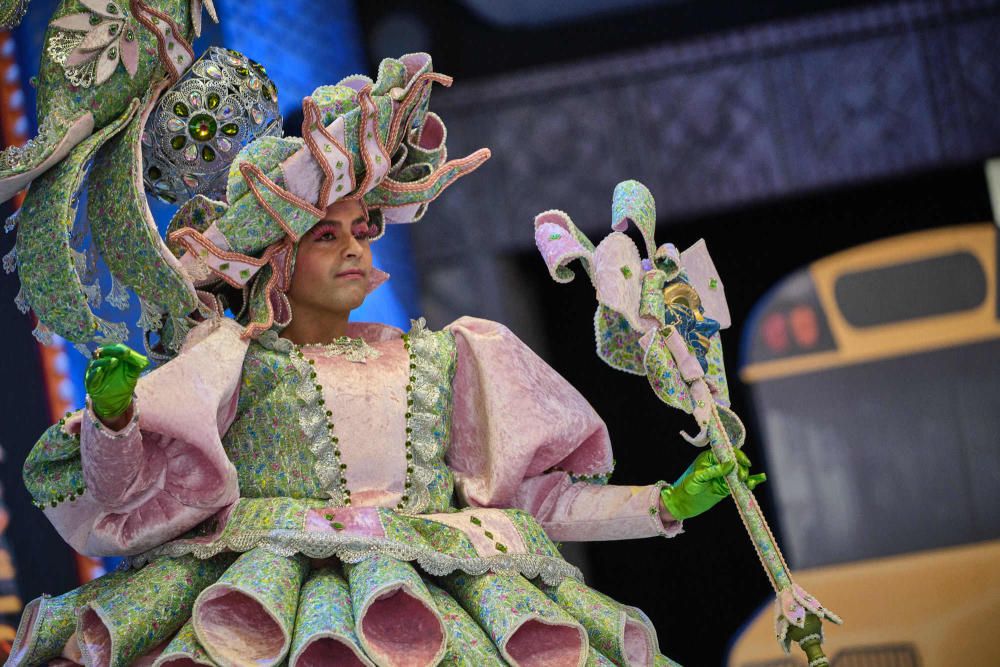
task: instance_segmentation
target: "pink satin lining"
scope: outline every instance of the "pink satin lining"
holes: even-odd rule
[[[446,641],[442,623],[434,611],[404,588],[400,587],[383,594],[368,606],[358,624],[359,634],[368,654],[380,664],[396,667],[422,667],[436,664],[440,658]]]
[[[587,645],[581,628],[568,625],[548,624],[536,619],[531,619],[522,624],[506,642],[505,651],[518,667],[577,667],[583,664],[586,657],[585,652]]]
[[[207,590],[200,595],[195,608],[195,625],[199,640],[215,661],[227,665],[243,665],[257,667],[274,664],[283,659],[287,641],[280,625],[260,603],[244,593],[225,585],[216,585],[215,589]]]
[[[363,662],[348,644],[333,637],[320,637],[309,642],[306,646],[292,662],[290,667],[368,667],[371,663]]]

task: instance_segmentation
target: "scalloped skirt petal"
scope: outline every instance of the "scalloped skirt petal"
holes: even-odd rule
[[[158,558],[141,569],[112,573],[61,596],[41,598],[28,605],[13,648],[10,665],[35,665],[67,657],[88,665],[118,667],[135,664],[177,667],[197,665],[322,667],[337,665],[418,667],[424,665],[483,667],[508,664],[525,666],[654,665],[675,664],[660,655],[655,631],[643,612],[621,604],[569,577],[555,587],[511,573],[429,575],[411,563],[378,555],[349,565],[334,558],[313,561],[301,555],[281,556],[261,547],[239,554],[225,553],[203,561],[192,556]]]

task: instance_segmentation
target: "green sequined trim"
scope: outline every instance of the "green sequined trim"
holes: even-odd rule
[[[29,453],[23,469],[24,482],[37,508],[54,507],[67,500],[71,501],[83,494],[86,488],[80,456],[80,437],[65,430],[65,418],[46,430]]]

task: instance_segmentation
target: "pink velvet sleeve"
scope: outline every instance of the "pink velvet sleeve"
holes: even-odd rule
[[[474,318],[462,318],[448,327],[455,337],[457,348],[452,438],[446,459],[456,476],[456,490],[461,501],[471,506],[515,507],[532,513],[554,540],[571,541],[614,540],[680,533],[680,524],[659,507],[659,485],[631,487],[572,482],[566,470],[577,476],[608,474],[612,468],[612,453],[606,425],[580,393],[501,324]]]
[[[80,428],[81,463],[88,491],[78,499],[45,511],[55,526],[74,548],[89,555],[131,555],[148,549],[178,536],[238,499],[237,473],[223,450],[221,438],[233,421],[246,343],[239,338],[239,328],[223,320],[204,324],[193,331],[180,355],[139,380],[132,421],[117,433],[104,426],[87,407],[78,423],[66,426]]]

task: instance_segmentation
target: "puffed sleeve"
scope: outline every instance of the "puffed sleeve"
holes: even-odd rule
[[[447,461],[455,474],[458,499],[471,506],[520,508],[533,514],[553,539],[565,541],[613,540],[677,534],[681,524],[659,507],[660,484],[645,486],[616,486],[577,481],[573,478],[606,476],[612,471],[612,452],[606,425],[580,393],[501,324],[467,316],[446,327],[455,337],[457,349],[452,434]]]
[[[51,428],[36,445],[25,464],[24,481],[62,537],[77,551],[90,555],[134,555],[180,535],[237,500],[239,494],[236,470],[224,452],[221,440],[234,418],[246,342],[240,339],[240,326],[222,318],[199,325],[192,331],[177,357],[141,378],[137,384],[133,419],[119,431],[111,431],[94,416],[90,406]],[[80,495],[52,497],[76,474],[80,479]]]

